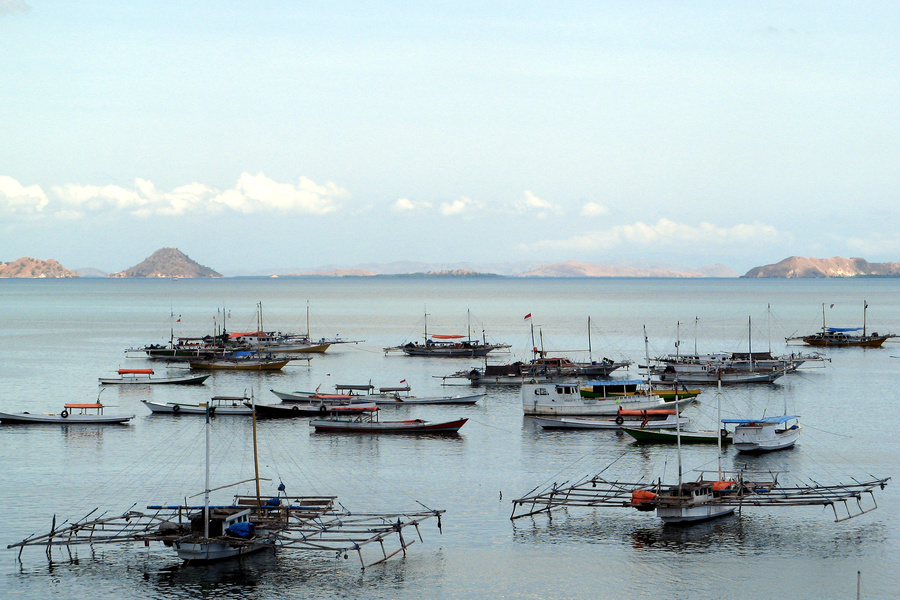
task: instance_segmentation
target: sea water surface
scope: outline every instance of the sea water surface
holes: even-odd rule
[[[331,390],[335,384],[399,385],[404,378],[419,396],[463,392],[469,387],[442,387],[440,376],[480,365],[479,360],[414,358],[385,354],[382,348],[421,339],[427,319],[428,332],[466,334],[512,344],[510,354],[491,354],[491,361],[528,360],[533,345],[575,358],[628,357],[636,364],[616,377],[635,377],[645,354],[644,326],[650,355],[680,352],[769,350],[777,354],[811,350],[785,344],[784,337],[821,329],[823,315],[832,326],[861,326],[865,300],[868,330],[900,333],[900,279],[807,280],[351,278],[345,279],[233,278],[209,280],[0,280],[0,412],[58,412],[64,403],[102,401],[112,412],[138,415],[129,426],[0,426],[0,509],[0,596],[20,598],[640,598],[856,597],[858,578],[863,598],[895,598],[900,592],[900,480],[876,496],[879,510],[836,524],[831,508],[745,508],[742,514],[690,527],[664,527],[654,515],[625,508],[575,508],[510,522],[511,500],[537,488],[597,473],[627,481],[652,474],[672,483],[678,475],[674,448],[635,445],[630,438],[610,431],[544,432],[522,414],[519,390],[490,388],[477,406],[388,407],[381,418],[470,419],[456,437],[433,437],[315,434],[304,420],[260,422],[258,436],[265,495],[283,481],[289,494],[337,495],[344,508],[364,512],[445,508],[441,532],[430,519],[407,556],[361,571],[358,560],[285,551],[207,567],[179,567],[177,558],[162,546],[113,545],[54,550],[49,561],[43,549],[6,550],[4,546],[49,528],[55,514],[59,521],[183,499],[203,491],[203,418],[151,415],[140,400],[203,402],[212,396],[252,393],[259,402],[277,402],[269,390]],[[880,349],[828,349],[826,366],[786,376],[773,385],[725,388],[721,396],[724,417],[800,414],[804,430],[796,448],[753,458],[725,451],[723,467],[777,470],[782,481],[833,483],[897,475],[900,344],[891,341]],[[165,370],[163,363],[125,357],[124,349],[188,335],[256,330],[258,302],[266,330],[307,331],[307,306],[311,336],[357,340],[272,374],[215,372],[203,386],[98,387],[97,379],[125,366]],[[253,476],[250,419],[218,416],[213,423],[213,487]],[[717,466],[715,448],[684,447],[682,464],[687,477]],[[708,388],[686,413],[698,428],[715,427],[716,390]]]

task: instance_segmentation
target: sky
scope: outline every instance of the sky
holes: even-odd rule
[[[597,264],[659,262],[696,268],[721,263],[740,273],[791,256],[864,258],[872,262],[900,262],[900,2],[541,2],[167,1],[152,2],[0,0],[0,262],[25,257],[59,260],[65,267],[119,271],[133,266],[161,247],[177,247],[199,263],[223,272],[415,261],[435,263],[582,262]]]

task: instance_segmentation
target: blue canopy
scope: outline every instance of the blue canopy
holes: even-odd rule
[[[829,327],[828,329],[827,327],[827,332],[837,333],[840,332],[846,332],[859,331],[863,329],[861,327],[851,328],[843,328]]]
[[[784,416],[766,417],[755,419],[723,419],[721,423],[732,424],[744,424],[744,425],[756,423],[784,423],[795,419],[799,419],[799,416],[783,415]]]

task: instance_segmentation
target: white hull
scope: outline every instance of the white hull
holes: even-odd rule
[[[235,558],[274,547],[271,543],[232,544],[208,541],[209,542],[185,542],[175,542],[174,547],[179,558],[191,563],[204,563],[215,562]]]
[[[735,507],[731,507],[706,504],[686,507],[658,507],[656,510],[658,517],[666,523],[676,524],[677,523],[688,523],[708,520],[732,514],[735,510]]]
[[[436,397],[395,396],[379,395],[369,395],[360,397],[366,401],[372,402],[379,406],[425,405],[456,404],[474,404],[485,396],[484,394],[470,394],[468,395],[463,395]]]
[[[632,417],[622,418],[620,423],[617,418],[607,419],[594,419],[571,417],[548,418],[542,417],[533,417],[533,420],[545,429],[619,429],[623,427],[629,427],[645,429],[669,429],[677,426],[675,415],[670,415],[667,419],[650,420],[642,426],[643,421],[641,417]],[[679,417],[679,423],[682,428],[690,424],[690,419],[686,417]]]
[[[201,405],[193,405],[173,403],[164,403],[142,400],[142,402],[148,409],[157,414],[195,414],[202,415],[206,413],[206,407]],[[232,406],[214,405],[211,410],[212,415],[252,415],[252,409],[242,405]]]
[[[666,402],[655,395],[639,396],[620,396],[604,398],[582,398],[580,391],[580,385],[572,383],[560,384],[527,384],[522,387],[522,400],[524,414],[533,416],[616,416],[619,410],[644,410],[676,408],[676,401]],[[677,406],[681,407],[694,402],[694,398],[677,400]]]
[[[136,377],[104,378],[99,379],[99,384],[116,385],[139,385],[162,384],[201,384],[211,375],[193,375],[189,376],[157,378],[149,377]]]
[[[800,429],[790,430],[776,434],[774,438],[758,439],[753,439],[746,436],[742,436],[738,428],[735,432],[733,447],[740,452],[749,453],[761,453],[779,450],[789,448],[795,445],[800,436]]]
[[[71,414],[66,417],[56,414],[5,413],[0,413],[0,422],[11,424],[111,424],[127,423],[136,415],[91,415]]]

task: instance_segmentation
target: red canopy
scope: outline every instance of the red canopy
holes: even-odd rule
[[[459,339],[465,337],[462,335],[447,335],[433,334],[431,337],[435,339]]]

